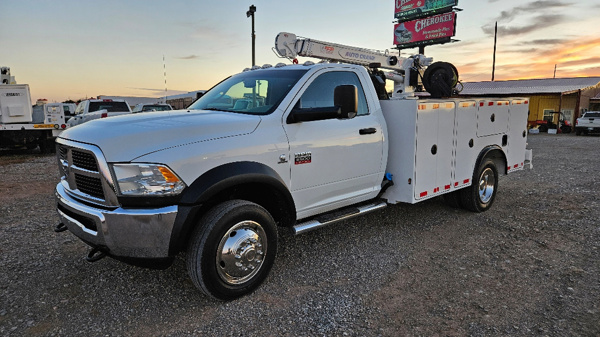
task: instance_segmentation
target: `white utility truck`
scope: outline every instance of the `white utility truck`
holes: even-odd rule
[[[412,204],[444,195],[450,203],[478,213],[490,209],[497,192],[499,175],[515,172],[531,165],[531,150],[526,150],[528,100],[520,98],[493,99],[441,98],[450,95],[458,77],[453,66],[442,63],[431,64],[423,74],[421,70],[432,61],[421,55],[403,59],[380,52],[297,37],[283,32],[276,39],[276,52],[284,57],[309,56],[337,62],[254,67],[220,82],[186,110],[138,114],[93,121],[64,132],[57,141],[57,153],[61,179],[56,190],[60,222],[54,229],[58,232],[68,230],[93,247],[86,258],[93,262],[107,255],[132,264],[166,268],[177,253],[185,251],[190,278],[201,291],[217,299],[228,300],[247,294],[260,285],[270,271],[277,252],[277,226],[290,227],[297,234],[402,202]],[[419,76],[424,76],[424,84],[434,98],[420,99],[413,93]],[[393,78],[396,84],[391,99],[385,89],[385,79]],[[386,75],[379,68],[391,70]]]
[[[67,127],[62,104],[56,103],[45,104],[34,110],[31,104],[30,90],[28,84],[16,84],[14,78],[10,73],[10,67],[0,67],[0,148],[16,148],[23,147],[31,149],[39,146],[42,153],[52,152],[55,148],[54,141],[55,137]]]

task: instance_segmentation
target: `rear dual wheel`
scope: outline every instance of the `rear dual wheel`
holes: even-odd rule
[[[271,215],[261,206],[251,202],[242,200],[231,200],[218,205],[206,213],[193,233],[187,252],[187,264],[188,272],[193,283],[207,295],[220,300],[231,300],[247,294],[255,290],[266,278],[274,262],[277,249],[277,227]]]

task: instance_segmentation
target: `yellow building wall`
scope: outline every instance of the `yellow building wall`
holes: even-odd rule
[[[540,120],[544,120],[544,110],[562,111],[569,110],[575,111],[577,100],[577,94],[571,94],[562,96],[562,103],[560,94],[553,95],[538,95],[530,97],[529,108],[529,114],[528,121],[530,125],[534,122]],[[553,123],[558,123],[558,114],[554,114]],[[573,113],[570,118],[573,119]],[[574,120],[568,120],[572,123]]]

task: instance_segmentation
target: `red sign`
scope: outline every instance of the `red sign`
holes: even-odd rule
[[[409,48],[417,46],[435,44],[448,42],[455,34],[456,13],[450,12],[444,14],[403,22],[394,26],[394,44],[401,48]]]

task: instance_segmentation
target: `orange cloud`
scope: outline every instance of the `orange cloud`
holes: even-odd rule
[[[515,43],[514,46],[498,50],[497,56],[495,80],[506,80],[540,78],[550,78],[554,76],[554,67],[557,66],[556,77],[571,77],[600,76],[600,38],[584,37],[572,40],[541,40],[536,43]],[[490,61],[479,58],[483,63],[471,63],[463,65],[457,64],[461,79],[465,81],[482,81],[491,79],[492,65],[491,49],[488,53]],[[527,45],[526,49],[518,49],[525,45]]]

